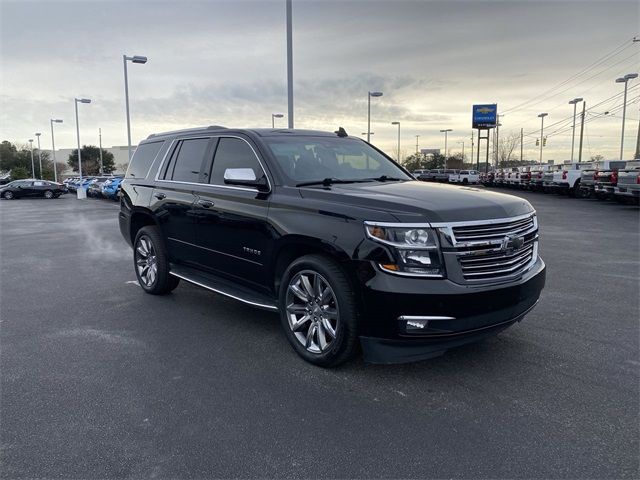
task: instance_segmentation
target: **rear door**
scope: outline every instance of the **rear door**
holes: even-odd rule
[[[269,193],[263,193],[252,187],[243,187],[227,185],[223,180],[226,169],[235,168],[252,169],[256,178],[267,176],[266,170],[249,140],[239,136],[220,136],[213,160],[205,170],[206,175],[210,180],[208,184],[200,186],[194,208],[196,215],[196,231],[197,243],[202,251],[201,261],[206,268],[257,288],[263,288],[267,283],[266,279],[265,264],[272,250],[273,236],[267,220]]]
[[[194,192],[203,181],[202,167],[207,155],[211,154],[210,148],[212,144],[211,137],[176,139],[168,151],[164,162],[159,171],[156,186],[153,191],[151,198],[150,206],[163,233],[171,261],[190,264],[199,264],[200,253],[195,244],[195,236],[194,203],[197,197]]]

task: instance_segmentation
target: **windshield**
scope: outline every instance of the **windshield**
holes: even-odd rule
[[[293,136],[285,138],[266,137],[264,140],[274,155],[282,171],[285,175],[288,184],[295,185],[301,182],[320,181],[327,178],[347,181],[379,178],[383,176],[405,180],[412,179],[393,162],[364,142],[356,139],[334,137],[318,137]]]

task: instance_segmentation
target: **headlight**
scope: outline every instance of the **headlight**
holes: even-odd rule
[[[396,262],[388,264],[379,264],[380,268],[391,273],[420,276],[439,277],[444,277],[444,266],[436,232],[431,228],[420,226],[409,226],[381,224],[373,222],[365,222],[365,229],[368,237],[375,241],[391,246]]]

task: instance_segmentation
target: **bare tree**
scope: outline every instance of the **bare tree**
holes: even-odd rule
[[[513,158],[514,151],[520,144],[520,135],[516,133],[510,133],[510,134],[502,136],[499,139],[498,149],[499,165],[516,159]]]

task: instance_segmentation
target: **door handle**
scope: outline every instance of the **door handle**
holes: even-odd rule
[[[156,193],[155,192],[154,197],[160,200],[167,198],[165,197],[167,196],[163,193]]]
[[[204,208],[209,208],[215,205],[214,204],[214,203],[210,201],[206,200],[198,200],[198,202],[197,203]]]

